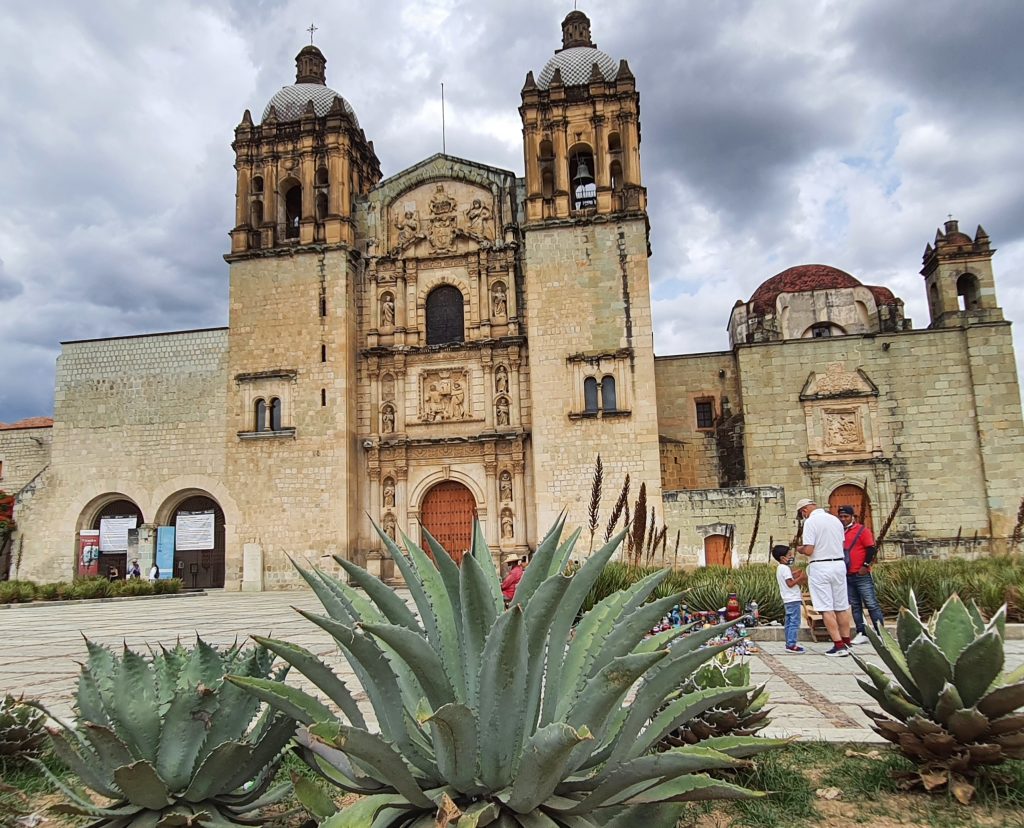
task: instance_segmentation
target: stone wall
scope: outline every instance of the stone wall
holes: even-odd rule
[[[50,454],[52,435],[52,427],[38,427],[28,428],[9,427],[0,429],[0,491],[13,495],[32,480],[50,461]]]
[[[207,330],[65,343],[57,363],[55,409],[50,466],[18,503],[21,577],[53,581],[73,576],[78,530],[87,527],[105,504],[124,496],[140,507],[145,522],[156,522],[183,493],[205,492],[219,502],[226,515],[228,548],[239,516],[222,478],[225,465],[223,419],[225,400],[227,330]]]
[[[684,491],[664,491],[663,496],[667,524],[669,528],[666,561],[667,565],[692,567],[704,565],[704,541],[710,535],[726,535],[732,538],[732,565],[737,566],[747,563],[751,538],[754,537],[754,547],[750,554],[750,562],[767,562],[772,542],[789,544],[795,532],[795,520],[787,507],[786,494],[780,486],[720,488]],[[677,530],[681,534],[678,556],[672,553]],[[760,502],[760,518],[757,510]]]
[[[646,222],[635,220],[587,224],[539,225],[526,230],[526,326],[530,339],[531,396],[533,464],[538,535],[542,535],[564,509],[568,510],[568,525],[585,526],[588,496],[595,460],[601,454],[609,489],[616,491],[627,471],[631,476],[633,493],[645,481],[650,502],[661,515],[657,404],[647,262]],[[617,399],[616,412],[586,413],[583,386],[588,376],[602,383],[607,375],[615,378]]]

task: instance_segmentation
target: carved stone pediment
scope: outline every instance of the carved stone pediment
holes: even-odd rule
[[[800,395],[801,401],[846,397],[857,397],[878,396],[878,388],[861,369],[850,371],[839,361],[828,365],[824,371],[811,373],[804,385]]]
[[[457,180],[424,185],[404,194],[394,201],[389,207],[389,249],[394,257],[429,257],[459,254],[482,248],[492,248],[496,238],[494,195],[488,191]]]

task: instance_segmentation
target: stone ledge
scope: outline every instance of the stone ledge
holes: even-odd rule
[[[204,597],[209,594],[204,590],[191,590],[178,593],[170,593],[157,595],[115,596],[100,598],[91,598],[4,603],[0,605],[0,610],[11,609],[19,607],[59,606],[72,605],[110,603],[140,600],[198,597]]]
[[[767,642],[785,642],[784,626],[778,626],[760,626],[746,629],[748,636],[752,641]],[[1005,641],[1017,641],[1024,640],[1024,624],[1016,623],[1007,623],[1006,628]],[[797,638],[801,641],[808,642],[812,641],[809,631],[805,627],[801,627]],[[866,652],[874,652],[870,644],[859,645]],[[893,619],[887,619],[887,626],[891,628],[894,624]],[[821,641],[822,646],[828,642]]]

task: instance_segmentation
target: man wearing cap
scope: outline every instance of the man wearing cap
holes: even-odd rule
[[[838,513],[845,530],[844,552],[847,566],[847,581],[848,593],[856,635],[851,642],[856,645],[869,642],[865,634],[863,607],[867,607],[875,632],[879,632],[884,622],[884,617],[877,598],[875,586],[871,572],[871,566],[876,554],[875,540],[870,529],[856,521],[853,506],[840,506]]]
[[[800,499],[797,504],[797,518],[803,518],[803,544],[796,550],[809,557],[808,574],[808,586],[814,609],[820,613],[834,646],[824,654],[830,656],[848,656],[852,621],[846,578],[847,569],[844,557],[845,531],[839,519],[820,507],[811,499]]]
[[[513,599],[517,586],[525,572],[518,556],[514,554],[509,554],[503,559],[503,563],[510,567],[506,575],[501,584],[501,590],[506,604],[510,603]]]

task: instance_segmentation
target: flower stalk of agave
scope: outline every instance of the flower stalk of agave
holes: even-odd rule
[[[909,592],[909,606],[901,609],[896,626],[896,639],[884,630],[880,636],[867,629],[872,644],[891,674],[854,656],[871,681],[857,680],[888,715],[865,709],[878,733],[898,746],[919,768],[910,780],[932,790],[947,787],[961,802],[969,802],[975,792],[971,781],[983,767],[1024,756],[1024,679],[1024,666],[1004,674],[1005,605],[986,623],[974,602],[966,606],[954,593],[926,625],[921,620],[913,591]]]
[[[751,689],[747,687],[716,688],[684,695],[655,715],[666,698],[694,669],[727,645],[702,647],[721,627],[682,635],[678,629],[645,639],[653,623],[679,599],[646,600],[669,572],[664,570],[604,599],[583,616],[570,637],[575,615],[624,533],[597,552],[570,577],[563,574],[579,532],[562,542],[562,519],[540,544],[507,610],[504,606],[493,558],[476,525],[472,548],[459,565],[429,536],[432,558],[406,537],[407,554],[377,529],[409,588],[416,612],[388,586],[348,560],[336,559],[359,590],[321,570],[299,570],[323,603],[327,614],[301,613],[333,636],[360,681],[380,726],[372,732],[350,689],[315,655],[286,641],[258,639],[304,674],[339,711],[289,685],[251,678],[228,678],[302,722],[298,738],[311,767],[339,788],[364,798],[330,817],[326,808],[316,811],[327,828],[410,826],[600,826],[671,825],[687,801],[716,798],[747,798],[759,794],[699,772],[744,764],[744,759],[777,743],[759,739],[728,737],[652,754],[658,739],[685,720]],[[633,686],[637,688],[631,705],[622,703]]]
[[[226,672],[261,678],[271,676],[273,656],[263,648],[217,650],[199,639],[192,650],[181,646],[144,656],[125,647],[122,656],[87,640],[89,659],[82,667],[75,702],[77,717],[76,727],[61,723],[49,732],[55,753],[89,789],[112,801],[99,807],[84,793],[63,782],[38,762],[49,778],[71,801],[53,808],[59,812],[99,818],[89,828],[149,828],[176,825],[262,825],[257,812],[265,806],[279,802],[290,792],[290,784],[271,787],[284,749],[295,731],[295,721],[268,708],[253,725],[261,706],[258,699],[223,681]],[[283,678],[286,667],[276,675]]]

